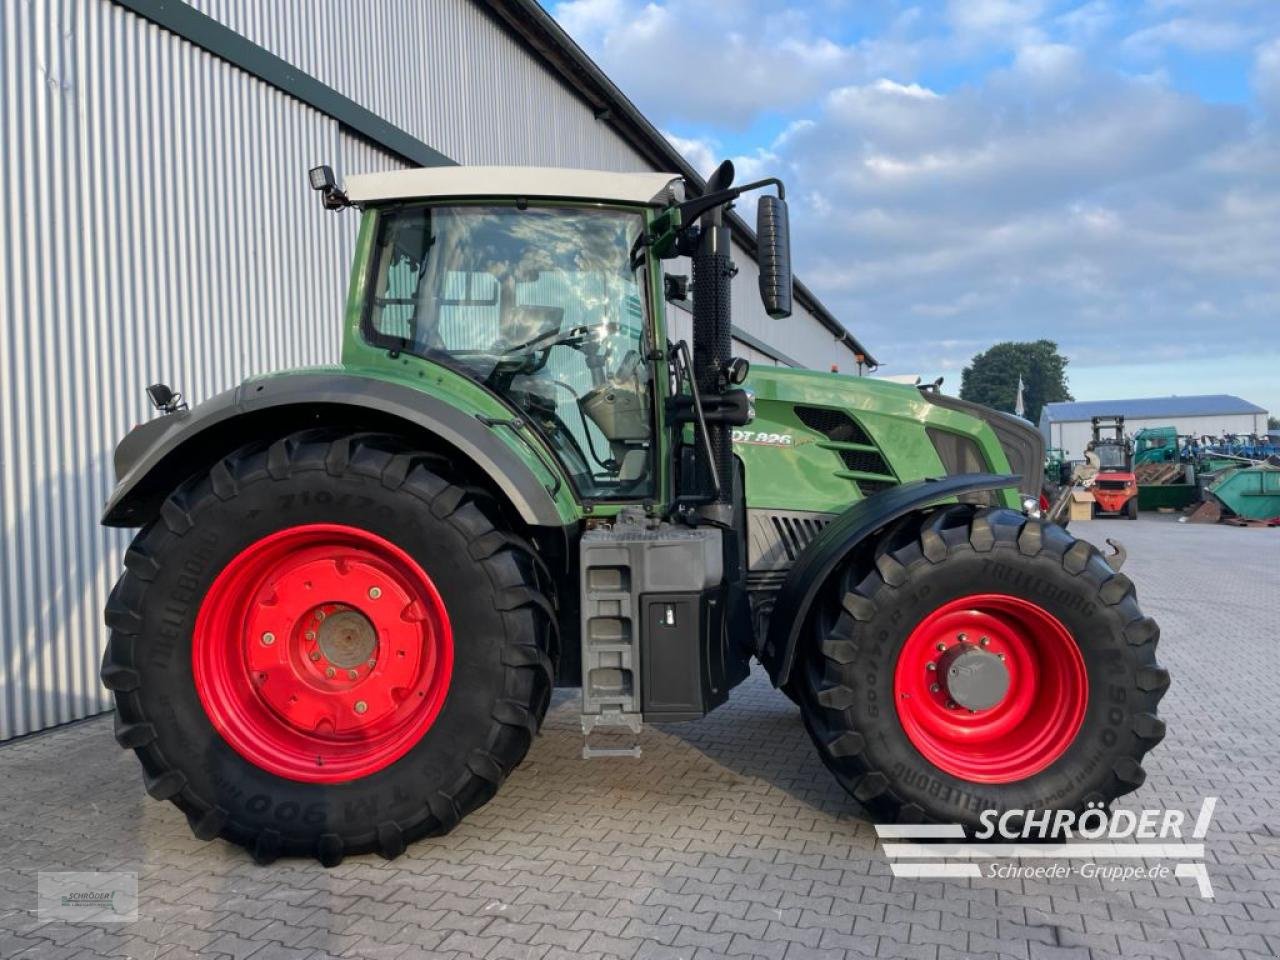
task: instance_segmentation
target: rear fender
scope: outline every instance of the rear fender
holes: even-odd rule
[[[105,507],[101,523],[108,526],[140,526],[156,513],[165,497],[181,482],[269,430],[288,432],[332,423],[431,434],[449,451],[463,458],[490,480],[518,516],[529,525],[557,527],[565,525],[554,496],[555,476],[540,477],[496,432],[505,427],[490,424],[438,398],[406,386],[364,376],[325,371],[249,381],[192,408],[154,419],[135,428],[117,445],[114,461],[117,483]]]
[[[790,677],[801,632],[811,608],[821,589],[843,558],[856,549],[874,542],[874,535],[886,525],[922,508],[961,494],[1016,487],[1021,479],[1018,475],[960,474],[937,479],[919,480],[888,489],[855,504],[824,527],[797,559],[780,588],[770,615],[768,632],[760,657],[775,686],[783,686]]]

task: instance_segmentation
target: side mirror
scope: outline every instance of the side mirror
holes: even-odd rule
[[[769,316],[775,320],[790,316],[792,311],[792,275],[790,257],[788,209],[785,200],[774,196],[761,196],[758,202],[757,215],[757,258],[761,299]]]

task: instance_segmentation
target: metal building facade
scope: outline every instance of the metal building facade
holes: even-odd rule
[[[227,389],[251,374],[337,359],[340,311],[354,238],[354,218],[325,213],[305,184],[305,169],[326,160],[345,173],[410,164],[393,142],[381,143],[138,11],[187,8],[176,0],[151,4],[106,0],[14,0],[0,4],[0,125],[7,142],[0,159],[0,310],[0,656],[0,740],[93,714],[110,705],[96,677],[105,634],[100,615],[131,533],[97,525],[112,483],[111,450],[129,427],[151,416],[143,387],[162,378],[197,400]],[[390,0],[380,3],[259,4],[245,0],[200,0],[191,6],[453,160],[639,169],[652,166],[471,0]],[[742,254],[737,324],[760,345],[784,340],[786,355],[811,365],[853,362],[829,330],[800,312],[782,329],[758,309],[753,264]],[[743,353],[763,361],[765,354],[744,344]]]

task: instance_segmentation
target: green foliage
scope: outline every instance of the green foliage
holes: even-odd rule
[[[1268,430],[1275,430],[1280,429],[1280,417],[1272,416],[1268,416]]]
[[[1060,354],[1056,343],[1048,339],[1032,342],[1002,342],[975,356],[962,373],[961,399],[980,403],[1011,414],[1015,409],[1018,379],[1022,377],[1025,417],[1033,423],[1038,423],[1042,407],[1047,403],[1073,400],[1067,388],[1066,373],[1067,359]]]

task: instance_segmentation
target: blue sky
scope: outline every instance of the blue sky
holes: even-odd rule
[[[564,0],[549,7],[571,34],[701,170],[732,156],[743,176],[769,171],[788,181],[797,272],[884,363],[883,372],[945,375],[952,390],[971,355],[998,340],[1052,337],[1070,358],[1071,389],[1077,398],[1233,392],[1280,412],[1280,0],[903,0]]]

